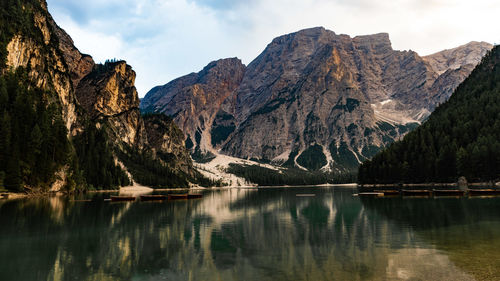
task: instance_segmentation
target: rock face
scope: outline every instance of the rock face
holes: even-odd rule
[[[233,94],[240,84],[245,72],[245,67],[239,59],[232,58],[216,61],[211,63],[198,73],[193,73],[175,80],[165,86],[157,87],[150,91],[147,99],[143,100],[141,107],[145,112],[160,112],[172,116],[177,124],[186,135],[194,147],[199,147],[203,150],[210,150],[213,143],[217,143],[217,139],[212,139],[211,131],[213,123],[224,125],[220,117],[224,115],[224,111],[220,111],[222,103]]]
[[[139,109],[139,98],[134,84],[136,75],[132,68],[123,61],[101,65],[96,65],[91,73],[83,78],[76,89],[77,98],[81,105],[92,119],[108,125],[113,137],[112,139],[118,144],[122,142],[129,145],[142,149],[147,142],[147,138],[144,124]]]
[[[91,57],[80,53],[74,45],[70,36],[56,24],[47,9],[47,4],[45,0],[25,0],[19,4],[24,16],[33,18],[33,26],[25,26],[10,38],[7,38],[6,51],[5,69],[0,69],[0,73],[7,70],[22,67],[28,71],[28,75],[33,84],[42,89],[56,92],[59,100],[48,101],[60,105],[62,115],[69,132],[69,137],[73,137],[82,132],[85,128],[84,124],[91,122],[99,127],[106,126],[109,139],[118,147],[126,144],[136,150],[147,149],[154,149],[157,154],[161,153],[176,156],[167,161],[171,167],[182,169],[185,174],[192,174],[194,170],[190,159],[184,146],[184,139],[179,137],[179,131],[174,124],[161,123],[160,127],[150,124],[153,128],[147,129],[139,109],[139,98],[134,84],[136,75],[132,68],[123,61],[102,64],[95,64]],[[161,135],[161,144],[155,139]],[[155,128],[165,130],[161,132],[155,132]],[[58,176],[65,178],[64,172]]]
[[[185,149],[183,132],[181,131],[170,117],[163,115],[147,115],[143,118],[145,124],[147,139],[149,145],[155,154],[165,162],[172,170],[181,171],[187,175],[194,176],[193,171],[194,171],[191,159],[188,150]]]
[[[455,70],[467,65],[476,66],[480,62],[482,57],[486,54],[488,50],[492,49],[493,45],[489,43],[485,42],[476,42],[474,41],[467,44],[452,49],[446,50],[430,55],[422,57],[423,59],[429,63],[433,69],[435,71],[439,74],[443,74],[445,72],[449,70]]]
[[[173,116],[175,121],[182,127],[186,124],[198,124],[185,131],[187,140],[195,146],[201,141],[205,150],[219,149],[226,154],[242,158],[253,158],[312,169],[316,169],[318,165],[306,165],[305,158],[327,159],[327,164],[322,168],[340,171],[355,169],[362,161],[373,156],[379,149],[400,138],[426,118],[439,102],[447,99],[453,90],[473,70],[466,65],[477,63],[491,45],[468,45],[467,51],[446,53],[425,58],[412,51],[396,51],[392,49],[388,34],[384,33],[353,38],[320,28],[311,28],[276,38],[267,47],[246,69],[239,85],[240,75],[236,75],[231,87],[223,88],[228,82],[220,78],[217,86],[205,86],[202,91],[192,91],[201,83],[196,78],[206,71],[180,78],[162,87],[156,87],[147,94],[141,105],[142,110],[161,112]],[[207,107],[192,102],[193,99],[210,101],[210,119],[199,113]],[[460,56],[464,52],[469,54],[468,58],[452,60],[453,56]],[[226,97],[224,102],[214,101],[213,96]],[[228,76],[231,70],[226,66],[223,70]],[[212,142],[202,141],[210,135]],[[214,135],[218,136],[214,143]]]

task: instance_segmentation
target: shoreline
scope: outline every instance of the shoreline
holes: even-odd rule
[[[458,188],[460,184],[456,183],[410,183],[408,184],[358,184],[356,185],[360,188],[377,188],[390,187],[394,188],[394,187],[398,188],[413,187],[454,187]],[[495,183],[487,182],[476,182],[472,183],[468,183],[463,185],[468,188],[473,187],[486,187],[493,188],[500,187],[500,182]]]
[[[269,186],[255,186],[251,185],[247,186],[235,186],[213,187],[202,187],[198,186],[182,188],[160,188],[156,189],[136,184],[131,186],[121,187],[120,189],[110,190],[90,190],[85,192],[94,194],[105,193],[116,193],[126,195],[138,196],[155,192],[184,191],[223,190],[229,190],[233,189],[240,190],[249,190],[287,188],[310,188],[333,187],[356,188],[400,188],[431,187],[440,188],[438,187],[448,188],[452,187],[457,188],[459,187],[458,183],[430,183],[408,184],[364,184],[351,183],[347,184],[329,184],[307,185],[291,185]],[[57,192],[33,193],[19,193],[8,191],[2,191],[0,194],[0,200],[13,200],[33,197],[56,196],[71,195],[68,193],[59,191]],[[469,183],[465,186],[469,189],[472,188],[500,188],[500,182],[494,183],[481,182],[477,183]]]

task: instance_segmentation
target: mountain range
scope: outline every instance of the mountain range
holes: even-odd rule
[[[393,49],[388,33],[351,37],[318,27],[304,30],[275,38],[256,59],[246,66],[237,58],[222,59],[212,62],[199,72],[184,76],[149,91],[141,102],[141,111],[170,115],[186,136],[186,144],[195,160],[208,161],[215,155],[221,154],[289,167],[297,167],[302,169],[340,172],[355,171],[360,163],[370,158],[387,145],[399,139],[423,122],[438,105],[446,101],[455,89],[470,73],[492,45],[484,42],[472,42],[462,46],[427,56],[421,56],[413,51],[398,51]]]

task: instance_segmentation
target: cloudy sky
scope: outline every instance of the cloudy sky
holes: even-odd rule
[[[136,84],[141,98],[154,86],[164,84],[177,77],[200,70],[211,61],[221,58],[238,57],[246,64],[250,63],[274,37],[311,27],[322,26],[339,34],[360,35],[389,32],[395,50],[414,50],[423,55],[458,46],[474,40],[500,44],[500,32],[497,19],[500,14],[500,1],[491,0],[281,0],[52,0],[47,0],[50,11],[60,26],[70,34],[80,50],[93,56],[96,61],[102,62],[110,58],[125,59],[137,72]]]

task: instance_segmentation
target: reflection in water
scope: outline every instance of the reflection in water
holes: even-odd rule
[[[500,255],[495,251],[500,244],[500,199],[385,199],[352,197],[353,189],[325,188],[289,188],[278,189],[206,191],[202,200],[155,203],[149,202],[117,203],[104,202],[102,195],[95,195],[90,202],[78,202],[70,198],[31,199],[0,202],[0,275],[3,280],[491,280],[500,279]],[[315,193],[316,197],[296,197],[297,193]]]

